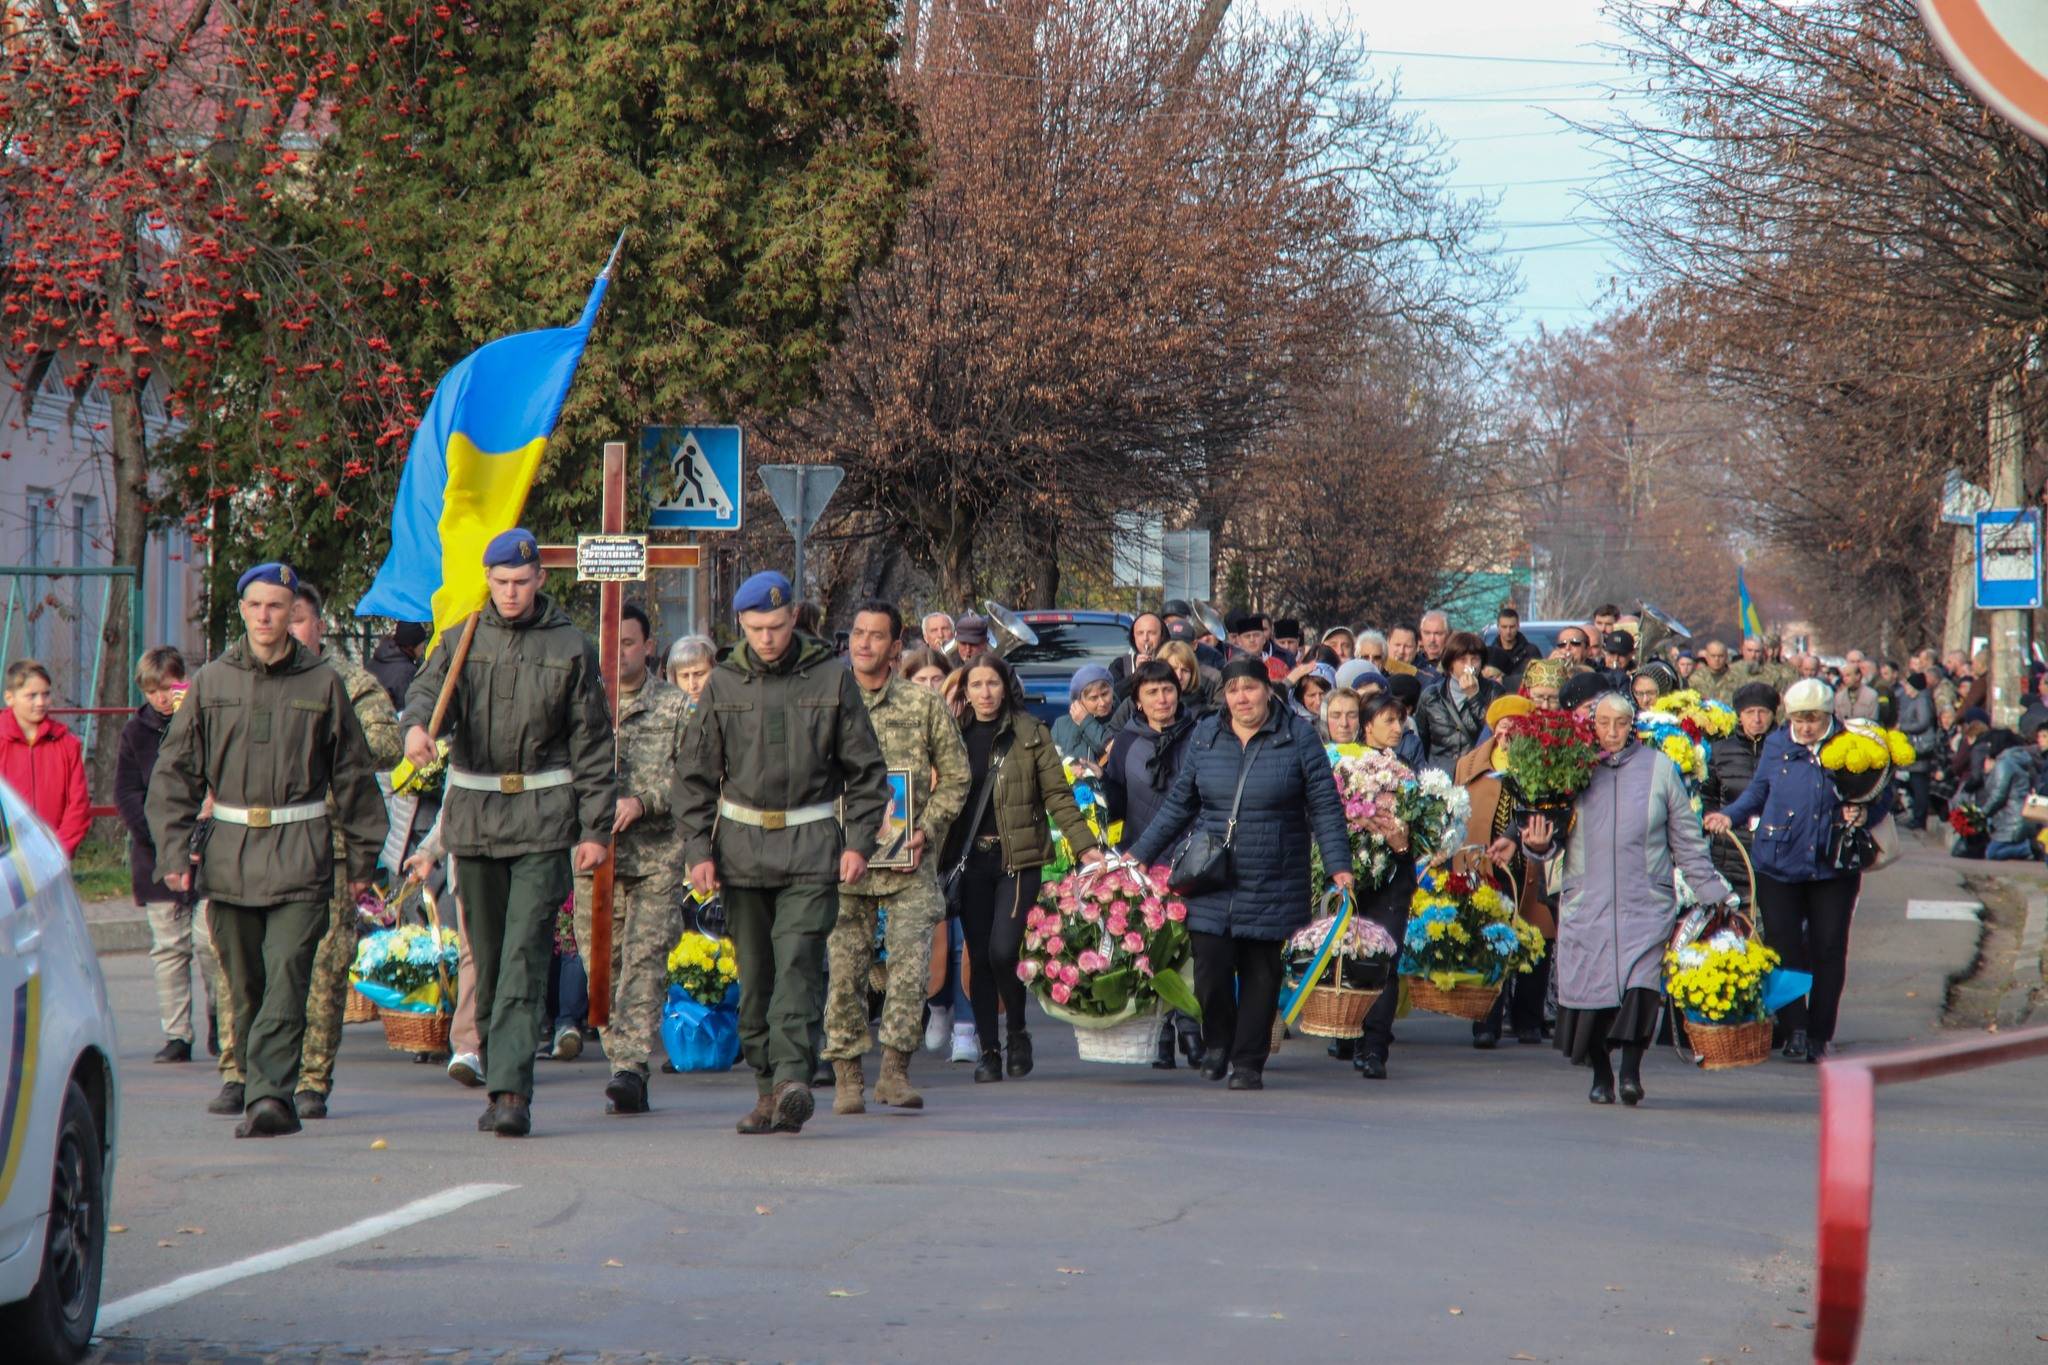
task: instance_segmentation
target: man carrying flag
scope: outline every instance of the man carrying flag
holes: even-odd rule
[[[457,858],[456,879],[476,969],[475,1007],[490,1099],[478,1129],[516,1138],[529,1132],[534,1067],[556,917],[571,891],[571,870],[589,872],[605,860],[611,839],[616,808],[613,733],[596,651],[563,611],[542,593],[538,546],[530,532],[514,528],[493,539],[481,554],[490,593],[462,662],[458,638],[445,636],[412,682],[403,719],[408,759],[423,768],[437,756],[430,727],[450,669],[460,669],[445,709],[451,750],[441,822],[444,850]]]

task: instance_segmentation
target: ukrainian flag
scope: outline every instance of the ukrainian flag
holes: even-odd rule
[[[1761,638],[1764,633],[1760,617],[1748,591],[1742,568],[1738,564],[1738,611],[1740,630],[1743,635]]]
[[[521,333],[488,343],[454,366],[437,388],[411,444],[394,507],[391,549],[355,614],[432,623],[434,639],[483,605],[487,592],[481,559],[490,539],[517,525],[547,442],[557,421],[619,254],[616,247],[574,326]]]

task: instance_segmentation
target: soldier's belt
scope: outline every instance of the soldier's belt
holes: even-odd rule
[[[831,802],[821,803],[785,810],[760,810],[722,798],[719,802],[720,817],[743,824],[771,831],[834,819],[837,815],[837,804]]]
[[[324,800],[279,807],[229,805],[216,801],[212,811],[212,818],[222,823],[260,829],[323,818],[328,814]]]
[[[574,781],[570,769],[563,768],[534,773],[483,774],[466,771],[452,766],[447,771],[448,784],[459,789],[506,794],[515,794],[570,785]]]

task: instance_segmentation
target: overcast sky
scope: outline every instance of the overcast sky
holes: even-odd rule
[[[1598,177],[1603,156],[1591,140],[1561,126],[1552,110],[1576,119],[1599,116],[1608,85],[1625,82],[1627,73],[1601,45],[1613,41],[1614,30],[1601,16],[1600,0],[1255,0],[1267,13],[1303,13],[1343,22],[1366,38],[1377,68],[1398,75],[1402,94],[1449,138],[1458,167],[1450,183],[1471,193],[1498,193],[1502,247],[1519,265],[1523,288],[1510,315],[1510,336],[1527,336],[1539,321],[1554,329],[1590,319],[1612,284],[1618,263],[1596,214],[1577,197]]]

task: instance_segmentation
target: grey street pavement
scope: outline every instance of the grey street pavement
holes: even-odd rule
[[[964,1067],[920,1056],[926,1110],[817,1118],[801,1137],[739,1138],[731,1125],[752,1099],[745,1075],[654,1077],[651,1116],[606,1118],[601,1059],[541,1066],[532,1140],[508,1142],[473,1131],[482,1096],[387,1048],[376,1024],[347,1030],[329,1119],[288,1140],[238,1142],[202,1108],[216,1087],[208,1066],[158,1066],[149,962],[132,954],[105,959],[123,1030],[124,1121],[104,1303],[125,1316],[103,1346],[107,1361],[763,1359],[945,1361],[1271,1360],[1628,1362],[1803,1361],[1811,1350],[1816,1069],[1784,1062],[1706,1075],[1661,1049],[1648,1063],[1642,1109],[1589,1106],[1586,1077],[1546,1047],[1474,1051],[1465,1023],[1420,1014],[1400,1023],[1388,1081],[1365,1082],[1306,1038],[1286,1043],[1262,1093],[1230,1093],[1189,1073],[1080,1063],[1067,1028],[1039,1018],[1035,1075],[976,1087]],[[2037,1282],[2048,1187],[2039,1177],[2048,1067],[2029,1063],[1882,1092],[1868,1362],[2048,1360]],[[1863,1050],[1937,1037],[1946,982],[1976,957],[1975,924],[1906,918],[1909,899],[1973,899],[1931,844],[1869,882],[1857,918],[1844,1045]],[[438,1197],[435,1216],[325,1252],[301,1244]],[[271,1251],[275,1269],[175,1283]]]

